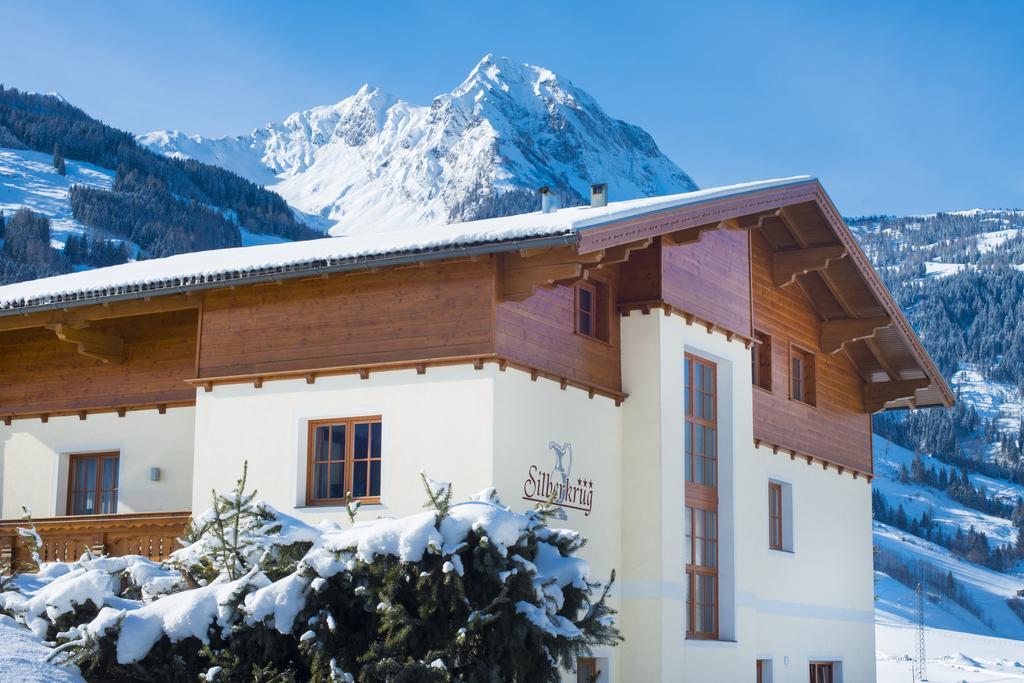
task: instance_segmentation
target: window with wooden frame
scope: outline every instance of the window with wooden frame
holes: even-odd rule
[[[575,330],[578,334],[602,341],[608,342],[610,337],[610,319],[609,311],[610,301],[607,285],[596,280],[580,281],[574,288],[575,306]]]
[[[119,452],[73,454],[69,456],[69,465],[67,515],[115,514],[117,510],[119,457]]]
[[[756,679],[757,683],[772,683],[772,661],[769,659],[758,659],[756,662]]]
[[[835,678],[835,669],[834,662],[810,662],[810,683],[838,683]]]
[[[378,416],[314,421],[309,422],[306,505],[334,505],[343,504],[348,493],[352,493],[352,498],[369,503],[379,503],[381,488],[382,438],[382,419]]]
[[[601,673],[598,667],[597,659],[592,657],[582,657],[577,659],[577,675],[576,677],[577,683],[596,683]]]
[[[768,507],[769,529],[769,548],[776,550],[784,550],[783,533],[783,488],[782,484],[775,482],[769,482],[768,487],[768,499],[769,503]]]
[[[771,337],[759,331],[754,331],[754,342],[751,346],[752,374],[752,385],[768,391],[772,391],[772,350]]]
[[[717,639],[719,630],[718,617],[719,590],[718,535],[718,520],[717,381],[716,365],[712,362],[687,354],[685,358],[685,426],[685,545],[687,592],[687,614],[686,637],[696,639]]]
[[[790,398],[811,405],[816,405],[815,368],[815,359],[813,354],[797,347],[790,347]]]

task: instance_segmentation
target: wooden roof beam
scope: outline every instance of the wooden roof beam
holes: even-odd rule
[[[84,325],[91,321],[94,321],[199,308],[202,296],[196,294],[180,294],[126,301],[117,301],[76,307],[68,311],[60,310],[40,312],[0,317],[0,332],[24,329],[47,327],[61,323],[73,325]]]
[[[884,408],[887,403],[894,400],[907,399],[914,400],[916,391],[928,387],[931,383],[928,378],[905,380],[875,383],[865,383],[863,395],[865,410],[872,413],[876,412]]]
[[[873,337],[863,339],[865,345],[876,359],[880,366],[887,375],[891,381],[899,381],[901,378],[901,372],[891,364],[877,344]]]
[[[829,246],[812,247],[773,252],[773,281],[776,286],[783,287],[790,285],[796,280],[797,276],[811,272],[825,269],[831,261],[845,257],[846,253],[845,247],[841,245],[827,245]]]
[[[556,286],[572,284],[586,277],[585,266],[595,266],[601,262],[605,255],[605,250],[597,251],[581,255],[571,248],[545,250],[525,256],[521,253],[511,252],[504,255],[501,287],[503,300],[512,301],[523,301],[529,298],[538,287],[552,288]]]
[[[892,320],[887,316],[879,317],[840,319],[823,321],[821,325],[821,334],[820,345],[823,352],[828,353],[835,353],[839,351],[848,343],[873,337],[879,329],[885,328],[892,324]]]
[[[59,340],[77,345],[78,354],[98,359],[106,363],[123,363],[125,355],[123,338],[83,327],[72,326],[64,323],[58,323],[48,327],[53,330]]]

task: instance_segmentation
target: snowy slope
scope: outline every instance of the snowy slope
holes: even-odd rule
[[[66,176],[61,176],[53,166],[51,155],[29,150],[0,148],[0,210],[8,215],[20,208],[25,207],[49,217],[51,221],[51,237],[56,246],[61,247],[69,234],[84,232],[83,226],[73,219],[68,194],[71,185],[84,185],[106,190],[113,186],[114,171],[90,164],[66,159]]]
[[[590,95],[550,70],[487,55],[461,84],[426,106],[416,106],[367,86],[337,104],[295,113],[282,122],[271,123],[242,137],[211,139],[166,130],[140,136],[139,141],[160,153],[218,164],[277,191],[313,225],[334,234],[381,231],[470,220],[535,210],[537,202],[536,189],[546,184],[557,190],[566,203],[577,204],[588,198],[590,183],[609,182],[611,200],[686,192],[697,188],[691,179],[659,150],[653,139],[639,127],[610,118]]]
[[[955,533],[957,526],[966,531],[970,526],[987,534],[991,543],[1005,544],[1015,542],[1017,531],[1010,520],[993,516],[965,507],[942,492],[912,483],[901,483],[898,479],[901,465],[909,470],[914,454],[910,451],[874,434],[875,477],[873,487],[882,493],[893,508],[901,504],[909,516],[918,516],[926,510],[945,533]],[[1019,497],[1024,497],[1024,486],[974,473],[968,473],[968,477],[975,487],[983,486],[987,493],[996,495],[1011,504]],[[926,468],[934,467],[937,472],[945,469],[948,475],[956,469],[928,455],[922,455],[922,460]]]
[[[926,661],[928,681],[932,683],[986,683],[1024,681],[1024,643],[1019,641],[926,627]],[[913,659],[916,655],[917,631],[910,624],[878,623],[876,627],[877,683],[909,683],[913,681],[912,675]]]

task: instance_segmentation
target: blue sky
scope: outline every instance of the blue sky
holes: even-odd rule
[[[483,55],[489,52],[548,67],[592,93],[610,114],[646,128],[670,157],[704,186],[804,173],[820,177],[844,214],[927,212],[977,207],[1024,207],[1024,2],[727,2],[480,2],[80,2],[7,0],[0,8],[3,31],[0,82],[22,89],[59,92],[91,114],[134,133],[169,127],[209,135],[238,134],[302,108],[339,101],[366,81],[417,104],[456,86]]]

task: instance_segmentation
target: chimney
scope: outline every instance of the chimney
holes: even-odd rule
[[[591,184],[591,200],[590,204],[592,208],[607,206],[607,183]]]
[[[554,213],[557,209],[557,203],[554,195],[548,186],[543,186],[538,191],[541,196],[542,210],[543,213]]]

